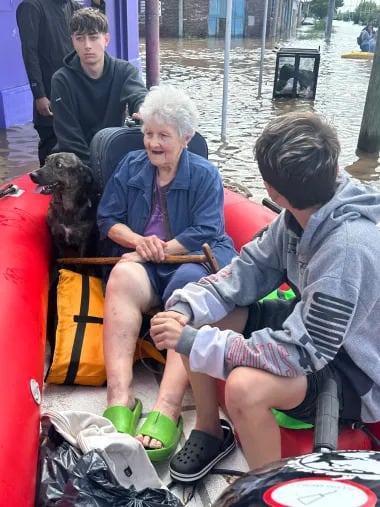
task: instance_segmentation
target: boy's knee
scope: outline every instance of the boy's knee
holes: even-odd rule
[[[225,388],[225,401],[228,412],[234,412],[237,410],[243,410],[246,403],[252,404],[253,398],[253,393],[251,381],[248,382],[247,376],[245,373],[245,368],[235,368],[229,375],[226,381]]]
[[[263,394],[266,390],[263,382],[265,382],[265,374],[260,370],[253,368],[242,367],[233,369],[226,381],[225,390],[225,400],[227,411],[231,414],[243,411],[266,404],[266,396]]]

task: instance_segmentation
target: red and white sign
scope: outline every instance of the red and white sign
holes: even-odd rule
[[[376,495],[368,488],[352,481],[329,478],[314,477],[296,479],[277,484],[269,489],[264,494],[263,499],[268,506],[273,507],[336,507],[340,506],[349,507],[375,507],[377,499]]]

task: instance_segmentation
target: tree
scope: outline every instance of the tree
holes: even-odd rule
[[[377,22],[380,17],[380,11],[378,5],[373,1],[363,1],[356,7],[354,17],[354,22],[362,24],[366,24],[369,20]]]
[[[329,0],[311,0],[310,4],[309,5],[309,11],[311,15],[317,18],[323,19],[327,17],[328,10]],[[345,1],[341,0],[336,0],[335,5],[335,9],[336,9],[343,6]]]

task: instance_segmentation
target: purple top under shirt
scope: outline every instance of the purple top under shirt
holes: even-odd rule
[[[155,184],[155,188],[153,194],[153,200],[152,213],[144,231],[144,236],[155,235],[164,241],[170,239],[167,236],[168,225],[165,219],[165,214],[166,206],[162,206],[166,200],[166,192],[169,185],[167,185],[160,187],[156,178]]]

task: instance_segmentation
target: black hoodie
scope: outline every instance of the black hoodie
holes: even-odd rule
[[[93,79],[82,70],[78,54],[74,51],[65,57],[64,66],[53,75],[52,82],[51,105],[54,116],[54,128],[58,143],[58,150],[72,152],[79,156],[85,163],[89,163],[89,145],[95,133],[106,127],[122,126],[124,120],[126,105],[128,105],[128,115],[137,112],[147,93],[147,90],[139,75],[139,70],[133,65],[126,61],[114,58],[105,53],[104,69],[101,78]]]
[[[69,22],[74,11],[81,6],[72,0],[23,0],[17,8],[16,15],[21,42],[24,63],[34,100],[44,97],[50,98],[50,91],[52,74],[63,65],[63,59],[73,48],[69,28]],[[34,109],[34,124],[39,125],[52,125],[52,118],[39,115]]]

